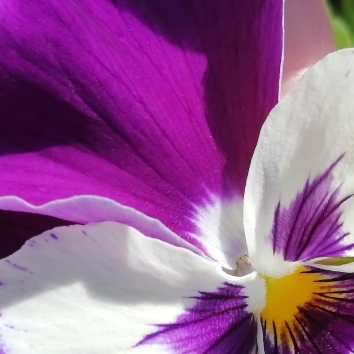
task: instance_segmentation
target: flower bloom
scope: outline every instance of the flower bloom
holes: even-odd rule
[[[283,0],[264,0],[229,2],[166,1],[34,1],[7,0],[0,5],[2,54],[0,58],[1,126],[1,164],[0,205],[6,233],[13,217],[12,233],[26,236],[42,234],[29,240],[22,249],[0,261],[0,352],[9,353],[254,353],[349,353],[353,351],[352,259],[353,255],[352,212],[350,99],[354,91],[352,80],[352,51],[336,52],[314,66],[271,112],[256,143],[263,121],[278,101],[283,39]],[[284,87],[310,63],[286,59],[287,42],[285,33]],[[303,10],[317,9],[318,1],[297,5]]]

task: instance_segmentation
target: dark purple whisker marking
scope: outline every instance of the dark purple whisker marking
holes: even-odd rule
[[[152,344],[167,344],[175,352],[181,354],[194,354],[221,353],[225,354],[244,353],[251,353],[256,346],[257,326],[253,314],[246,311],[247,303],[242,286],[225,283],[213,293],[209,292],[199,292],[200,295],[189,297],[196,300],[194,306],[186,309],[184,313],[180,315],[174,323],[166,324],[156,324],[157,331],[148,335],[139,342],[136,346]]]
[[[326,215],[327,207],[335,200],[335,196],[333,193],[327,201],[328,194],[327,192],[322,201],[318,205],[310,220],[304,225],[303,230],[305,233],[306,231],[304,230],[311,229],[308,231],[308,235],[312,235],[318,230],[322,223],[322,221],[328,219],[331,214],[338,209],[339,205],[335,205]],[[308,247],[312,237],[307,237],[304,242],[299,253],[300,257],[303,252]],[[325,236],[329,233],[334,225],[338,228],[343,225],[337,225],[333,222],[330,229]],[[322,212],[322,218],[316,219],[316,216]],[[338,222],[340,215],[335,218],[335,222]],[[340,192],[338,188],[334,193]],[[322,205],[325,204],[325,207]]]
[[[318,284],[311,300],[298,307],[298,312],[293,316],[293,320],[287,321],[283,327],[269,326],[263,321],[262,325],[264,340],[266,354],[302,354],[306,353],[311,354],[348,354],[354,352],[354,274],[328,271],[308,267],[309,271],[302,273],[315,273],[324,278],[315,282]]]
[[[298,348],[296,337],[293,332],[293,331],[289,325],[288,322],[285,322],[285,325],[287,329],[293,344],[295,351],[295,353],[300,353],[299,346]]]
[[[277,354],[278,350],[277,351],[278,345],[278,338],[277,329],[275,325],[275,323],[273,320],[273,334],[274,344],[275,352],[273,353]]]
[[[9,259],[5,259],[6,264],[7,263],[14,268],[15,268],[22,271],[26,272],[30,274],[33,274],[32,271],[29,270],[25,267],[19,265],[10,261]]]
[[[345,155],[343,154],[326,170],[311,181],[307,180],[303,190],[299,192],[288,208],[282,208],[279,202],[274,213],[274,218],[272,230],[270,237],[272,241],[273,253],[281,253],[286,261],[307,261],[319,257],[335,257],[342,256],[344,252],[354,248],[354,244],[345,244],[344,239],[350,234],[343,231],[340,219],[342,215],[341,206],[354,195],[352,194],[338,199],[342,185],[337,186],[334,190],[331,190],[331,184],[333,180],[333,171]]]
[[[339,274],[337,277],[332,277],[324,279],[316,280],[315,281],[315,282],[322,283],[330,283],[343,281],[350,280],[354,277],[353,276],[351,273],[336,273]],[[319,271],[315,270],[313,271],[316,273]]]
[[[341,345],[345,347],[347,350],[351,350],[350,346],[349,346],[336,335],[336,332],[330,331],[327,326],[320,321],[314,316],[312,311],[307,310],[303,309],[300,309],[300,311],[304,317],[306,317],[308,321],[312,321],[313,324],[317,324],[315,325],[320,329],[322,333],[327,333],[327,335],[329,335],[334,339]],[[333,344],[331,343],[330,345],[334,352],[337,352],[337,350]]]
[[[53,239],[58,240],[58,236],[57,236],[53,233],[50,234],[50,235]]]
[[[314,212],[306,224],[305,223],[301,229],[301,233],[302,233],[311,226],[308,225],[310,225],[314,222],[315,226],[316,224],[318,225],[315,219],[317,213],[320,209],[325,201],[328,195],[328,193],[327,192],[323,198],[316,208]],[[302,247],[302,251],[308,244],[309,239],[308,237],[303,246]],[[312,231],[313,233],[313,230]],[[287,245],[288,247],[288,244]]]
[[[238,328],[244,326],[246,321],[252,321],[252,317],[248,316],[243,318],[238,322],[237,322],[233,325],[215,341],[212,343],[206,351],[206,353],[210,352],[213,350],[217,350],[221,342],[227,340],[227,338],[235,332],[237,332]],[[230,352],[234,353],[234,348],[233,346],[229,348],[227,348],[228,352],[224,354],[226,354]],[[237,335],[237,333],[234,334]]]

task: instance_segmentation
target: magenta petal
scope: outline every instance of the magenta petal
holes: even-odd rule
[[[211,196],[226,199],[236,196],[242,197],[249,164],[263,121],[277,101],[282,50],[282,0],[197,1],[165,0],[116,1],[96,0],[67,1],[41,0],[4,0],[0,10],[0,161],[1,175],[0,196],[14,195],[35,205],[79,195],[95,195],[110,198],[159,220],[172,230],[186,239],[196,230],[192,219],[196,208],[210,202]],[[70,220],[78,221],[75,212]]]

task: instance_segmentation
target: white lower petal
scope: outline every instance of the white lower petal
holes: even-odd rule
[[[237,278],[227,275],[217,263],[206,260],[190,251],[146,237],[134,229],[111,221],[83,226],[73,226],[54,229],[28,241],[24,247],[9,258],[0,261],[0,305],[1,309],[0,324],[0,351],[11,354],[94,354],[139,353],[162,353],[171,352],[171,343],[167,341],[150,342],[146,345],[136,346],[144,337],[157,331],[156,324],[170,324],[195,303],[200,292],[215,292],[225,283],[246,288],[245,293],[253,299],[245,300],[254,309],[259,298],[260,305],[265,295],[255,273],[242,278]],[[205,328],[211,332],[214,328]]]

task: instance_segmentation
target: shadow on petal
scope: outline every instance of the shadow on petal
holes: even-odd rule
[[[65,226],[73,224],[67,221],[44,215],[20,212],[16,212],[0,210],[0,259],[4,258],[9,256],[21,248],[27,240],[44,232],[59,226]]]

